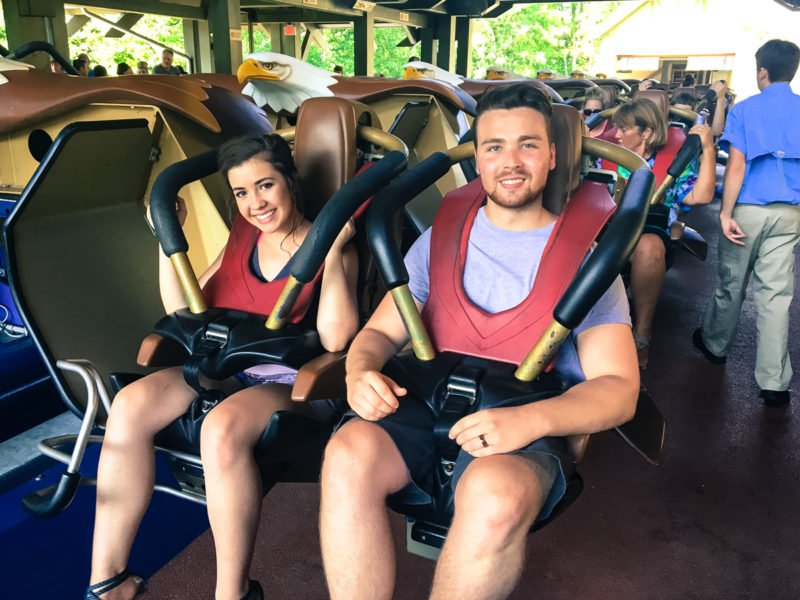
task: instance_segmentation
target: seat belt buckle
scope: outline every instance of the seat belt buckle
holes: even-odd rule
[[[213,343],[219,348],[223,348],[228,344],[230,333],[230,328],[224,324],[216,323],[210,323],[206,328],[203,335],[203,342],[207,341]]]

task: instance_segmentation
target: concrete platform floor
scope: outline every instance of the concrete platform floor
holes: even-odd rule
[[[642,379],[667,417],[668,427],[662,465],[648,466],[611,432],[595,436],[587,458],[580,467],[587,488],[565,515],[529,538],[527,566],[513,599],[559,600],[568,598],[678,600],[721,598],[790,600],[800,598],[800,431],[796,398],[788,410],[764,409],[752,374],[755,357],[755,307],[748,301],[741,321],[739,339],[725,367],[712,366],[691,346],[691,333],[699,323],[716,276],[717,205],[695,211],[685,219],[711,241],[706,264],[683,252],[669,273],[659,308],[650,364]],[[251,574],[263,583],[268,598],[296,600],[327,599],[318,540],[319,486],[308,484],[282,485],[267,495]],[[164,599],[212,598],[214,589],[214,556],[212,535],[208,531],[151,579],[149,597]],[[425,599],[435,564],[404,552],[405,525],[401,517],[393,515],[398,557],[397,600]],[[792,306],[791,348],[795,357],[800,355],[798,302]]]

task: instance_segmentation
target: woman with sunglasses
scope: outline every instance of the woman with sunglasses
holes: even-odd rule
[[[602,93],[593,93],[590,91],[585,97],[582,111],[581,111],[584,121],[585,121],[593,115],[599,113],[606,108],[605,103],[605,99]],[[598,125],[591,130],[586,125],[585,130],[585,135],[592,137],[597,137],[606,129]]]

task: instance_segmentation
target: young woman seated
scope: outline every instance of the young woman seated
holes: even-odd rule
[[[680,210],[685,207],[710,203],[714,195],[716,155],[711,130],[708,125],[696,125],[689,130],[689,134],[698,134],[702,143],[702,154],[698,166],[693,160],[666,192],[660,207],[652,207],[644,232],[631,258],[631,289],[635,314],[634,335],[636,343],[640,369],[646,369],[654,315],[666,270],[666,248],[670,238],[670,227],[677,218]],[[644,99],[620,106],[612,118],[617,130],[617,142],[645,159],[653,167],[658,153],[667,142],[667,123],[654,103]]]
[[[154,436],[188,409],[197,393],[184,381],[181,367],[156,371],[122,389],[113,401],[98,469],[96,514],[90,588],[86,599],[131,599],[144,589],[144,581],[126,570],[134,538],[151,497],[154,481]],[[263,598],[259,583],[249,579],[249,568],[259,520],[262,490],[253,450],[272,414],[279,410],[315,410],[290,401],[291,375],[280,383],[260,383],[257,371],[223,382],[204,381],[204,385],[231,394],[210,411],[201,428],[201,455],[205,476],[208,514],[216,547],[217,575],[216,596],[218,600]],[[312,224],[301,213],[297,172],[287,143],[277,135],[241,138],[226,143],[219,151],[219,167],[229,186],[240,217],[259,232],[249,255],[251,273],[264,283],[287,275],[287,264],[302,243]],[[357,331],[358,322],[355,292],[358,265],[355,249],[347,243],[355,231],[351,221],[336,239],[325,260],[316,310],[316,325],[323,348],[329,351],[343,350]],[[168,258],[160,253],[160,287],[163,303],[168,313],[186,306],[179,283]],[[209,289],[231,243],[199,278],[201,286]],[[181,224],[186,218],[185,202],[177,200]],[[255,313],[264,313],[264,307],[253,307]]]

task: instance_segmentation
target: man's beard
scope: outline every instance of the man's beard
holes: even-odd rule
[[[500,183],[496,182],[494,189],[487,193],[487,196],[497,205],[503,208],[512,210],[525,208],[535,203],[541,198],[543,189],[537,190],[525,189],[515,193],[502,189]]]

